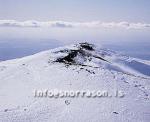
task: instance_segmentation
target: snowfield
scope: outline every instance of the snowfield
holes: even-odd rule
[[[78,43],[80,44],[71,45],[46,51],[30,56],[25,57],[23,58],[5,61],[0,62],[0,122],[149,122],[150,120],[150,62],[145,60],[138,59],[123,55],[107,49],[97,47],[87,43]],[[34,90],[43,90],[45,89],[54,90],[54,89],[61,90],[106,90],[112,93],[117,90],[124,92],[124,97],[119,98],[114,96],[110,97],[97,97],[95,98],[83,97],[74,98],[70,97],[56,98],[42,97],[44,98],[34,97]]]

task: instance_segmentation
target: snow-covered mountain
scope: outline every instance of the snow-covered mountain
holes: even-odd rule
[[[143,60],[129,57],[104,48],[99,48],[91,44],[85,43],[79,43],[46,51],[30,56],[22,58],[0,62],[0,122],[149,122],[150,120],[150,61]],[[110,94],[106,97],[63,97],[59,98],[41,97],[35,97],[35,90],[40,90],[69,91],[91,91],[95,90],[108,91]],[[115,96],[116,91],[119,91],[124,95],[120,97]]]

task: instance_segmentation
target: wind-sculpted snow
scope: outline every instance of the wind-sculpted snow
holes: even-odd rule
[[[68,48],[64,48],[57,51],[54,51],[54,55],[55,54],[59,56],[53,61],[56,62],[63,63],[67,65],[77,65],[95,67],[103,67],[107,69],[125,73],[140,76],[144,76],[142,75],[150,76],[150,65],[143,63],[145,62],[140,62],[136,59],[131,58],[127,56],[119,54],[113,51],[106,49],[97,49],[94,45],[86,43],[80,43],[76,45],[73,45],[73,49]]]
[[[149,61],[146,61],[129,57],[107,49],[97,47],[87,43],[80,43],[78,44],[57,48],[19,59],[10,60],[8,61],[0,62],[0,122],[71,122],[117,122],[149,122],[150,118],[150,92]],[[34,97],[34,90],[48,90],[77,91],[75,90],[81,91],[85,90],[89,91],[98,90],[103,91],[108,91],[112,96],[104,97],[64,97],[60,98],[40,97]],[[124,97],[119,98],[114,96],[113,95],[115,91],[123,91]]]

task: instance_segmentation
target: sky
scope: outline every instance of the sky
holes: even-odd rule
[[[150,19],[150,9],[149,11],[150,1],[148,0],[0,0],[0,9],[1,7],[0,15],[0,19],[4,19],[25,20],[36,20],[45,21],[52,20],[73,21],[94,21],[98,20],[105,21],[114,21],[118,22],[119,21],[140,22],[145,22],[149,23]]]
[[[150,29],[150,10],[149,8],[150,4],[150,0],[0,0],[0,39],[11,38],[48,38],[61,40],[65,41],[82,40],[90,40],[101,41],[99,40],[114,41],[123,40],[134,41],[139,40],[144,38],[146,41],[150,39],[149,33]]]
[[[6,60],[25,56],[30,55],[35,53],[62,45],[70,44],[80,42],[88,42],[93,43],[97,45],[102,45],[112,50],[121,51],[126,54],[134,57],[138,57],[144,59],[150,59],[150,10],[149,8],[150,4],[150,0],[0,0],[0,60]]]

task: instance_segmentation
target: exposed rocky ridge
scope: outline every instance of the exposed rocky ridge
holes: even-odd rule
[[[62,57],[57,58],[54,62],[56,62],[68,64],[80,65],[84,66],[84,62],[89,61],[93,60],[92,59],[92,58],[96,58],[100,60],[108,62],[107,60],[102,57],[98,55],[93,54],[93,50],[94,52],[95,50],[94,48],[96,47],[92,44],[90,44],[86,42],[84,43],[80,43],[76,45],[74,45],[78,48],[76,49],[67,49],[61,50],[57,52],[54,53],[66,53],[68,54]],[[76,57],[79,57],[77,60]]]

